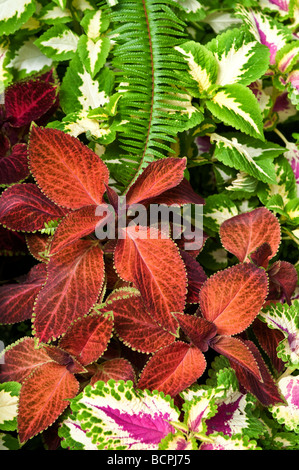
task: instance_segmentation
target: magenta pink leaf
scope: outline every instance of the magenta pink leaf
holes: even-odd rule
[[[35,299],[46,280],[47,272],[44,264],[39,264],[34,266],[23,281],[19,283],[2,285],[0,288],[0,323],[5,324],[11,324],[20,322],[31,318],[32,316]]]
[[[92,377],[90,383],[93,387],[97,381],[102,381],[107,382],[112,379],[116,382],[122,380],[126,382],[130,380],[134,383],[136,382],[136,378],[134,370],[132,364],[128,360],[121,358],[117,358],[109,360],[97,365],[96,372]]]
[[[255,376],[259,380],[261,380],[261,374],[258,366],[254,356],[249,349],[242,340],[233,337],[227,336],[216,336],[211,343],[211,347],[220,354],[225,356],[231,361],[236,362],[240,367],[244,368]]]
[[[33,232],[44,228],[44,224],[52,220],[57,220],[65,215],[65,211],[47,198],[34,183],[24,183],[22,184],[17,184],[10,187],[3,192],[0,199],[0,223],[9,229],[14,230],[28,232]]]
[[[113,325],[113,318],[108,315],[101,315],[97,313],[93,313],[74,322],[68,329],[60,341],[59,346],[73,356],[83,365],[87,365],[99,359],[107,348],[107,347],[112,335]]]
[[[6,117],[14,127],[20,127],[27,125],[44,115],[53,105],[56,100],[57,92],[57,87],[46,81],[36,80],[30,80],[18,82],[7,88],[5,92],[5,101]]]
[[[136,387],[143,389],[156,390],[161,391],[174,397],[186,388],[193,384],[203,373],[206,367],[206,362],[204,356],[200,350],[195,346],[179,341],[157,351],[146,365],[142,372]]]
[[[64,207],[71,209],[77,209],[89,205],[98,205],[102,203],[105,190],[105,184],[108,184],[109,173],[107,167],[98,156],[78,139],[59,130],[47,128],[39,128],[34,126],[31,131],[29,145],[29,159],[31,171],[42,191],[52,200]]]
[[[241,262],[247,261],[250,254],[256,251],[259,247],[265,243],[268,243],[272,251],[272,257],[274,257],[278,249],[280,242],[280,225],[278,219],[269,210],[263,207],[252,210],[251,212],[243,213],[226,220],[220,227],[220,235],[222,243],[225,249],[236,256]]]
[[[194,345],[203,352],[208,351],[210,344],[211,339],[217,334],[217,329],[215,325],[204,318],[198,317],[194,315],[189,315],[177,313],[175,316],[178,321],[181,328],[185,334]]]
[[[0,382],[12,381],[23,382],[33,371],[35,369],[48,362],[52,362],[52,360],[44,349],[36,347],[34,338],[30,337],[25,337],[6,348],[0,366],[1,373],[0,374]]]
[[[28,165],[27,146],[28,145],[20,143],[15,145],[12,149],[11,153],[3,157],[0,161],[0,186],[7,186],[12,184],[17,183],[27,178],[30,173]]]
[[[253,395],[265,406],[274,405],[278,403],[284,403],[284,399],[281,394],[278,387],[267,368],[267,367],[263,360],[257,347],[250,341],[245,341],[245,343],[254,356],[259,368],[262,377],[261,381],[256,379],[256,377],[234,361],[230,361],[231,367],[235,370],[237,378],[242,386]]]
[[[129,282],[133,282],[135,286],[140,292],[146,309],[156,322],[171,333],[176,334],[177,322],[170,312],[180,312],[184,311],[187,282],[185,268],[177,247],[170,238],[161,239],[161,232],[155,231],[151,233],[152,228],[139,227],[139,232],[136,231],[134,226],[123,229],[124,238],[119,240],[116,247],[114,256],[115,266],[120,277]]]
[[[145,353],[151,353],[175,341],[175,336],[165,330],[155,322],[146,310],[139,292],[135,289],[119,289],[110,295],[107,300],[105,305],[102,310],[107,312],[112,311],[114,318],[114,325],[117,336],[127,345],[133,349]]]
[[[219,272],[209,278],[203,286],[199,294],[201,313],[207,320],[214,323],[217,327],[218,334],[223,335],[233,335],[241,332],[247,328],[253,321],[260,311],[266,299],[268,288],[268,279],[264,270],[253,265],[245,262],[245,264],[239,264]]]
[[[126,202],[128,206],[136,203],[140,203],[145,200],[156,197],[168,190],[178,185],[183,179],[186,166],[186,158],[166,158],[168,159],[163,159],[150,163],[140,175],[135,182],[129,189],[126,195]]]
[[[30,375],[23,384],[20,393],[18,415],[18,429],[20,441],[22,443],[49,427],[57,419],[70,403],[69,400],[75,397],[79,390],[79,383],[72,373],[68,371],[66,367],[52,362],[41,366]]]
[[[199,293],[204,283],[207,279],[207,276],[204,271],[201,265],[188,253],[183,250],[180,250],[180,253],[185,265],[187,273],[188,285],[187,300],[186,298],[187,303],[198,303],[199,299]]]
[[[96,302],[103,286],[104,276],[104,268],[103,253],[97,242],[89,240],[79,240],[57,254],[52,256],[48,265],[48,274],[47,281],[37,297],[34,310],[34,324],[35,334],[41,342],[48,342],[52,337],[56,338],[64,334],[73,321],[87,314]]]

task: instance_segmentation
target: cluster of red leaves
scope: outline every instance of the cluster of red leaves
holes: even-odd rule
[[[201,377],[206,368],[205,352],[210,348],[228,358],[241,384],[265,405],[283,401],[256,345],[241,335],[254,322],[265,301],[291,295],[296,283],[291,285],[289,273],[296,282],[292,265],[274,264],[266,271],[269,260],[276,254],[280,241],[280,227],[276,218],[264,208],[232,218],[222,225],[220,234],[224,247],[239,258],[240,263],[208,278],[196,258],[200,250],[186,251],[181,239],[177,244],[158,229],[154,239],[149,236],[150,227],[122,226],[120,239],[100,241],[94,235],[98,227],[108,222],[105,217],[97,215],[96,207],[106,205],[105,196],[117,212],[117,193],[108,186],[109,172],[103,161],[80,141],[60,131],[34,126],[30,130],[29,147],[29,167],[35,182],[15,184],[4,191],[0,199],[0,223],[10,230],[27,232],[31,251],[38,261],[23,282],[0,287],[0,322],[8,324],[32,318],[34,338],[27,337],[7,348],[0,375],[2,381],[16,380],[22,383],[18,417],[19,438],[23,443],[55,422],[82,386],[100,380],[118,379],[133,380],[138,388],[157,389],[174,397]],[[168,158],[150,164],[125,194],[127,207],[140,203],[147,207],[154,203],[181,206],[188,203],[203,204],[203,199],[194,192],[184,176],[186,159]],[[39,232],[49,220],[59,220],[54,236],[42,236]],[[112,336],[119,338],[127,351],[114,351]],[[131,364],[129,351],[143,353],[145,360],[134,359]],[[278,338],[273,336],[265,346],[270,355]],[[199,303],[195,314],[185,313],[186,305]]]

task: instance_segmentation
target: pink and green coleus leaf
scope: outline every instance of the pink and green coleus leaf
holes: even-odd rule
[[[15,127],[21,127],[29,124],[33,121],[37,121],[42,116],[51,109],[55,102],[57,97],[57,86],[56,86],[49,82],[36,79],[30,79],[32,80],[21,81],[14,84],[7,88],[5,92],[5,101],[6,119]]]
[[[50,221],[59,219],[65,215],[66,211],[47,198],[35,184],[31,183],[25,183],[21,184],[16,184],[10,187],[3,192],[0,199],[0,223],[9,229],[18,231],[33,232],[44,228],[45,223]]]
[[[48,276],[45,284],[37,297],[34,309],[34,326],[35,334],[40,341],[47,342],[53,337],[57,338],[63,334],[71,324],[75,320],[87,314],[96,302],[103,286],[104,276],[104,268],[103,253],[97,242],[86,240],[79,240],[57,254],[52,256],[48,265],[47,270]]]
[[[280,225],[278,219],[268,209],[261,207],[249,212],[243,213],[226,220],[220,227],[220,233],[221,241],[225,249],[236,256],[240,262],[245,262],[249,261],[249,255],[257,250],[263,244],[268,243],[272,252],[270,257],[274,257],[277,252],[281,240],[280,229]]]
[[[129,361],[123,358],[116,358],[114,359],[106,360],[100,364],[96,364],[96,368],[95,372],[92,376],[90,382],[91,386],[93,386],[99,381],[104,381],[106,384],[109,380],[113,380],[116,382],[123,380],[124,382],[131,381],[134,383],[136,382],[136,378],[133,366]]]
[[[74,413],[63,421],[59,434],[62,439],[62,447],[73,449],[98,450],[157,450],[161,440],[171,432],[175,431],[170,423],[179,419],[179,411],[174,406],[170,398],[156,391],[152,393],[147,390],[139,390],[134,388],[132,382],[115,382],[111,380],[106,384],[101,381],[96,383],[95,387],[87,386],[81,394],[71,401],[71,408]]]
[[[289,375],[291,376],[284,377],[278,381],[278,386],[280,391],[285,398],[286,404],[277,404],[270,407],[270,411],[277,422],[284,425],[286,429],[293,432],[298,433],[299,429],[299,380],[298,376],[293,376]]]
[[[187,281],[185,267],[181,258],[177,247],[171,239],[167,238],[162,238],[162,233],[156,229],[143,227],[139,227],[138,232],[134,226],[129,226],[125,229],[122,228],[124,237],[118,241],[114,255],[114,260],[116,269],[120,277],[126,281],[132,282],[141,294],[146,309],[156,322],[171,333],[176,334],[177,322],[170,312],[179,312],[184,310],[187,285]]]
[[[18,283],[2,285],[0,288],[0,323],[5,324],[11,324],[20,322],[32,318],[34,303],[38,294],[46,280],[47,275],[46,266],[43,264],[38,264],[33,267],[23,281]]]
[[[239,264],[222,271],[218,272],[207,280],[200,291],[199,298],[200,307],[202,316],[207,320],[215,324],[219,335],[234,335],[239,333],[246,329],[253,321],[260,311],[265,301],[268,290],[268,279],[264,270],[248,263],[244,264]]]
[[[59,342],[59,347],[73,356],[84,366],[89,364],[98,360],[107,348],[107,347],[112,335],[113,325],[113,319],[111,315],[102,315],[98,313],[92,313],[76,321],[69,327],[64,335]]]
[[[206,361],[201,351],[195,346],[179,341],[178,341],[161,349],[153,355],[146,365],[141,374],[137,386],[142,389],[159,390],[174,397],[195,382],[203,373],[206,367]]]
[[[6,155],[0,159],[0,186],[8,186],[19,182],[27,178],[30,173],[28,165],[27,156],[27,145],[21,143],[13,146],[11,153]]]
[[[18,414],[18,429],[20,441],[25,442],[29,439],[48,427],[59,417],[69,404],[69,400],[75,397],[79,390],[79,383],[72,373],[68,371],[66,367],[53,362],[42,365],[31,374],[24,382],[21,389]]]
[[[102,203],[105,190],[105,184],[108,184],[109,173],[107,167],[95,153],[77,139],[59,130],[32,127],[30,135],[29,146],[29,159],[31,171],[42,191],[52,200],[64,207],[71,209],[77,209],[89,205],[97,205]]]
[[[101,310],[103,312],[107,312],[112,311],[114,319],[114,326],[117,336],[126,344],[133,349],[145,353],[152,353],[163,347],[167,346],[175,341],[175,336],[164,329],[154,320],[146,310],[141,296],[138,290],[131,288],[120,288],[110,294]]]

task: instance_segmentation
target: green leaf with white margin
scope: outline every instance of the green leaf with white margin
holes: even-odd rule
[[[299,376],[294,376],[290,375],[282,378],[278,381],[278,386],[281,392],[285,399],[287,404],[277,405],[269,407],[269,409],[273,416],[277,421],[279,423],[284,425],[286,430],[295,432],[295,433],[299,434],[299,392],[298,394],[299,386]]]
[[[238,215],[238,210],[236,205],[229,197],[222,193],[209,196],[205,199],[205,204],[203,207],[203,216],[204,228],[212,231],[218,233],[221,224],[226,220],[234,216]]]
[[[50,2],[42,8],[41,12],[40,10],[39,18],[43,23],[53,25],[70,22],[73,21],[70,10],[68,9],[63,9],[58,5],[52,2]]]
[[[211,99],[206,101],[206,105],[209,110],[214,116],[225,124],[233,127],[253,137],[264,140],[263,129],[263,121],[259,105],[252,91],[246,86],[239,84],[232,84],[219,88],[215,94]]]
[[[299,369],[299,301],[295,299],[291,305],[277,303],[266,308],[259,314],[259,318],[267,324],[271,328],[280,330],[286,338],[280,342],[277,348],[277,355],[284,363],[285,361],[287,367]]]
[[[221,86],[237,83],[244,85],[248,85],[263,76],[268,69],[269,65],[269,49],[252,38],[252,35],[245,31],[235,27],[235,29],[226,31],[208,43],[205,47],[209,49],[213,54],[218,64],[218,73],[216,83]]]
[[[3,431],[15,431],[17,428],[17,413],[18,407],[19,395],[21,384],[16,382],[7,382],[0,385],[0,429]]]
[[[188,66],[188,74],[184,75],[188,88],[191,88],[192,96],[198,97],[208,93],[209,89],[215,84],[217,76],[217,63],[212,53],[204,46],[193,41],[189,41],[174,48],[181,53]]]
[[[280,156],[275,159],[274,165],[276,176],[276,184],[264,184],[259,186],[257,193],[258,196],[263,205],[267,206],[272,200],[272,197],[278,195],[282,198],[284,206],[291,200],[297,196],[296,180],[294,173],[290,164],[284,156]]]
[[[266,183],[272,184],[276,184],[276,174],[273,159],[285,152],[285,148],[270,142],[263,142],[239,133],[226,133],[221,135],[214,133],[210,137],[211,141],[216,143],[214,154],[215,158],[228,166],[236,169],[245,172],[255,178]]]
[[[102,71],[104,80],[99,77],[94,80],[83,64],[77,52],[75,56],[72,60],[63,79],[60,91],[61,106],[66,115],[79,111],[85,110],[85,111],[105,106],[109,101],[109,91],[111,90],[105,91],[109,86],[110,77],[108,68]]]
[[[9,434],[5,433],[0,433],[0,450],[18,450],[20,449],[20,445],[18,439]]]
[[[157,450],[161,440],[167,436],[170,432],[174,433],[176,429],[169,423],[179,421],[179,411],[174,405],[172,399],[161,392],[135,389],[132,382],[109,380],[107,384],[99,380],[94,387],[88,386],[76,397],[70,401],[73,414],[63,421],[59,433],[62,438],[62,448],[78,449],[133,450]]]
[[[28,39],[24,39],[21,43],[17,42],[15,45],[11,47],[12,57],[10,61],[7,65],[7,69],[12,69],[15,71],[17,79],[21,79],[33,74],[44,71],[45,69],[49,69],[52,65],[53,61],[42,53],[39,49],[34,43],[37,37],[33,36]]]
[[[163,439],[162,440],[159,445],[159,450],[180,450],[178,451],[196,450],[198,449],[196,438],[192,437],[188,437],[186,436],[181,432],[174,433],[176,434],[171,433]]]
[[[79,40],[78,45],[78,52],[82,62],[93,79],[105,64],[107,58],[110,51],[110,41],[108,37],[104,36],[96,40],[91,39],[85,35],[82,35]]]
[[[8,35],[12,34],[20,28],[22,24],[26,23],[36,10],[36,5],[35,0],[0,0],[0,35]]]
[[[56,61],[61,61],[68,60],[73,58],[77,49],[79,38],[80,37],[65,25],[55,25],[49,29],[43,34],[35,41],[35,45],[48,57]]]
[[[203,267],[213,272],[224,269],[228,266],[228,253],[221,245],[219,242],[209,238],[206,242],[203,249],[199,255],[198,261]]]

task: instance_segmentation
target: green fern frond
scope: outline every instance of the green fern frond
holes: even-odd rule
[[[159,1],[153,0],[123,0],[116,5],[112,13],[114,46],[112,64],[116,71],[116,76],[119,84],[118,91],[125,90],[119,104],[119,113],[122,120],[126,122],[123,131],[119,137],[120,145],[124,153],[120,156],[122,171],[121,180],[127,188],[150,162],[168,155],[171,150],[171,143],[175,141],[175,136],[186,127],[186,98],[179,94],[178,83],[175,71],[185,69],[185,64],[181,56],[174,48],[185,40],[185,23],[179,19],[172,9],[176,4],[170,0]]]

